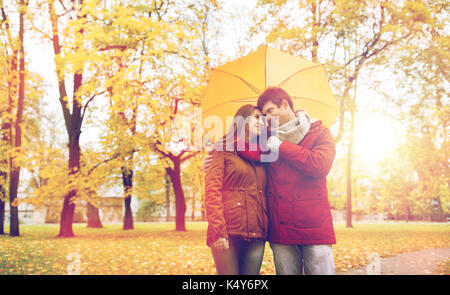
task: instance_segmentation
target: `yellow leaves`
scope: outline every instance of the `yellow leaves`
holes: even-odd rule
[[[404,28],[402,26],[395,24],[387,24],[381,28],[381,31],[384,33],[389,33],[387,32],[396,33],[397,31],[404,32]]]
[[[80,257],[80,271],[81,275],[100,274],[120,275],[124,274],[137,275],[193,275],[200,274],[207,275],[216,273],[213,259],[210,250],[205,244],[206,232],[206,223],[187,223],[188,232],[175,232],[173,223],[159,223],[135,224],[135,230],[123,232],[121,225],[108,225],[103,229],[89,229],[82,225],[73,226],[78,237],[71,239],[55,239],[58,229],[56,225],[31,226],[22,226],[22,237],[18,239],[0,235],[0,274],[66,274],[68,264],[67,255],[73,253]],[[375,252],[380,258],[427,248],[442,248],[450,246],[449,226],[443,225],[393,224],[365,224],[348,230],[341,225],[336,225],[338,244],[333,245],[334,260],[337,271],[344,271],[354,267],[366,266]],[[267,243],[260,274],[275,274],[272,251]]]

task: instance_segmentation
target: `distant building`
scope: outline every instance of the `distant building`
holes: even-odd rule
[[[59,223],[63,204],[63,199],[43,204],[42,206],[36,207],[30,204],[23,203],[19,203],[18,209],[19,211],[19,222],[23,224],[36,224]],[[124,205],[123,192],[121,186],[112,186],[99,191],[98,193],[101,197],[98,198],[99,215],[102,223],[119,223],[123,222]],[[75,201],[75,209],[73,221],[75,223],[87,223],[87,201],[83,200]],[[132,202],[131,204],[133,213],[134,215],[138,208],[138,204],[136,197],[132,197]],[[5,222],[9,223],[10,211],[8,202],[5,207]],[[19,195],[19,200],[24,197]]]
[[[41,206],[36,208],[33,205],[21,203],[18,208],[19,212],[19,221],[24,224],[36,224],[59,223],[63,200],[58,202]],[[102,223],[119,223],[123,221],[123,204],[124,202],[122,197],[103,197],[99,199],[99,215]],[[87,202],[83,200],[75,202],[75,209],[73,223],[87,223]],[[8,224],[10,213],[8,204],[6,204],[5,220]]]

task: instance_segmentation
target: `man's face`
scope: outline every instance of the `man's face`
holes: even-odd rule
[[[290,110],[288,103],[284,100],[283,100],[280,106],[281,107],[279,107],[271,101],[268,101],[263,105],[262,110],[262,114],[266,116],[267,120],[268,126],[270,126],[272,117],[278,117],[278,125],[282,125],[287,122],[289,117],[288,112],[287,114],[288,109]]]

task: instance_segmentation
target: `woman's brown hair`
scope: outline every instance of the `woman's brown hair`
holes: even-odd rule
[[[236,139],[245,136],[244,139],[247,139],[249,135],[248,122],[247,118],[252,115],[255,110],[259,110],[257,107],[251,104],[247,104],[240,107],[236,113],[234,117],[233,122],[226,134],[222,138],[219,142],[224,148],[225,146],[227,151],[232,151],[236,150]]]
[[[281,88],[277,87],[268,87],[259,97],[257,103],[257,107],[262,110],[264,104],[270,101],[279,107],[280,107],[283,100],[286,100],[290,108],[294,111],[293,103],[291,98],[287,92]]]

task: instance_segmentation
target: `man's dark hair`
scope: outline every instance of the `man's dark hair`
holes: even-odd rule
[[[287,92],[281,88],[277,87],[268,87],[259,97],[257,103],[257,107],[261,110],[263,109],[262,108],[266,102],[270,101],[279,107],[280,107],[283,99],[287,101],[291,109],[294,111],[292,99],[291,98]]]

